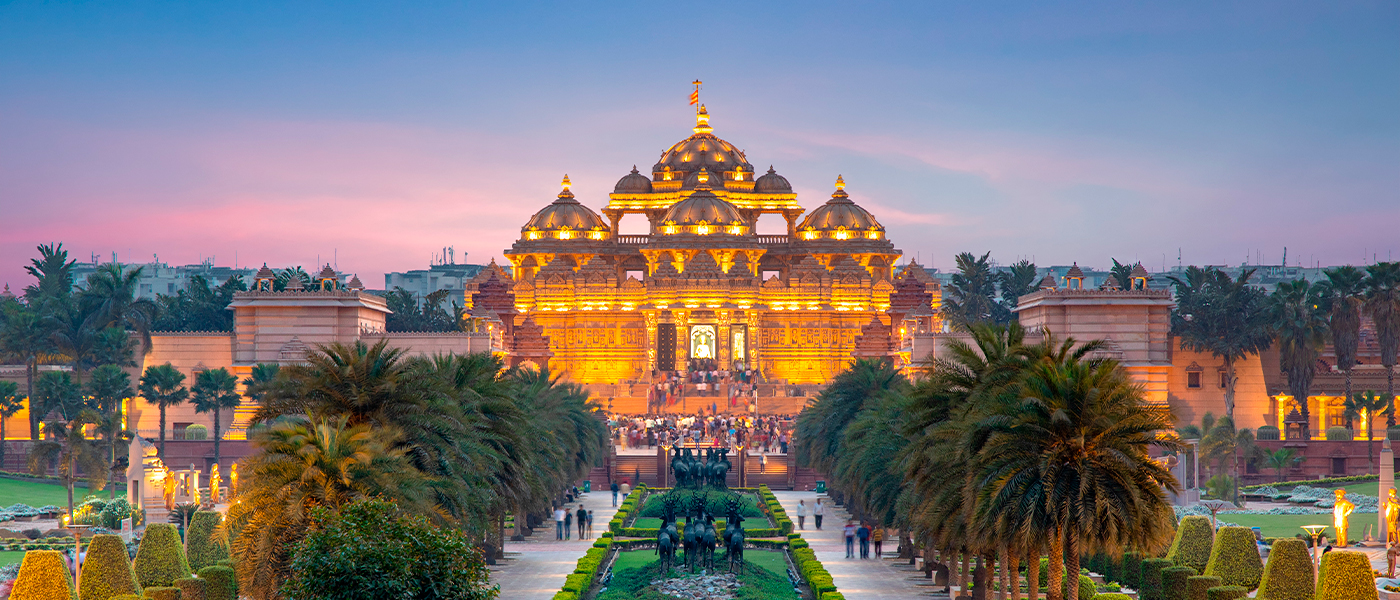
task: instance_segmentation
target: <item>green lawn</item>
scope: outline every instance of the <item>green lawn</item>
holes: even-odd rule
[[[1292,537],[1300,533],[1306,533],[1300,526],[1307,525],[1329,525],[1324,534],[1333,537],[1335,533],[1330,526],[1332,519],[1330,514],[1312,515],[1258,515],[1221,513],[1218,517],[1219,521],[1233,523],[1246,527],[1260,527],[1264,537]],[[1366,523],[1374,523],[1375,515],[1371,513],[1354,515],[1350,528],[1349,535],[1356,539],[1360,539]]]
[[[747,549],[744,554],[745,564],[759,566],[776,575],[786,577],[787,562],[783,552],[772,550]],[[642,567],[659,559],[654,550],[623,551],[613,565],[613,570],[616,574],[626,569]],[[724,551],[716,551],[715,562],[723,570]],[[678,552],[676,557],[679,565],[682,553]]]
[[[65,487],[58,483],[44,483],[4,478],[0,478],[0,507],[6,507],[18,503],[26,504],[36,508],[48,505],[67,507],[67,493]],[[85,484],[74,487],[74,504],[79,503],[89,492]],[[110,490],[104,490],[98,493],[106,498]],[[118,486],[118,495],[124,494],[124,488]]]
[[[632,527],[639,528],[660,528],[662,520],[660,518],[638,517],[634,522]],[[760,518],[746,518],[742,525],[745,530],[771,528],[766,519]],[[720,520],[715,523],[717,531],[722,532],[725,526],[724,521]],[[681,520],[677,527],[680,528],[684,526],[685,521]]]

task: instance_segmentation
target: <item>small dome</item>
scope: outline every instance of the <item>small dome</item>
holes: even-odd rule
[[[652,193],[652,184],[649,178],[640,174],[635,165],[630,174],[626,175],[619,180],[615,187],[614,193],[625,194],[629,194]]]
[[[801,239],[817,239],[821,238],[842,239],[882,239],[884,229],[869,212],[854,203],[844,190],[844,179],[838,176],[836,184],[837,189],[827,203],[808,214],[797,228]]]
[[[587,207],[579,203],[569,189],[570,182],[566,174],[562,183],[563,189],[555,201],[534,215],[522,229],[525,238],[531,240],[540,239],[547,236],[559,239],[605,239],[609,231],[608,227],[598,215]]]
[[[687,231],[694,226],[713,226],[718,228],[713,233],[734,233],[726,227],[741,227],[740,232],[747,231],[743,219],[737,207],[712,193],[708,183],[709,173],[702,169],[699,173],[699,183],[695,192],[689,197],[673,205],[662,220],[665,233],[678,233]],[[699,234],[709,234],[708,230],[703,231],[695,230]]]
[[[792,187],[786,178],[777,174],[771,165],[766,174],[757,179],[753,191],[757,193],[786,194],[793,193]]]

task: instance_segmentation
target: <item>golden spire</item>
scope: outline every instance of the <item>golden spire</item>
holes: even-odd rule
[[[836,189],[843,191],[845,186],[845,184],[842,176],[839,174],[835,184]]]
[[[569,178],[567,174],[565,174],[562,181],[561,185],[565,190],[569,189],[571,183]]]
[[[709,115],[705,106],[702,104],[697,113],[697,124],[694,128],[694,132],[698,134],[703,133],[711,133],[713,130],[709,123]]]
[[[558,198],[563,199],[571,199],[575,197],[570,190],[571,183],[569,178],[566,173],[561,183],[563,190],[558,194]]]

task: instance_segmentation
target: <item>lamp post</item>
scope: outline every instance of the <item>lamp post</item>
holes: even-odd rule
[[[1328,527],[1324,525],[1306,525],[1301,527],[1311,535],[1312,539],[1312,554],[1314,570],[1316,574],[1317,566],[1317,553],[1318,539],[1321,533]]]
[[[75,585],[80,587],[81,579],[81,532],[91,527],[90,525],[70,524],[71,517],[66,514],[63,520],[65,528],[69,529],[72,533],[75,545],[74,558],[74,563]]]
[[[1211,511],[1213,530],[1218,530],[1217,518],[1217,514],[1220,510],[1228,508],[1236,508],[1236,505],[1230,502],[1222,500],[1207,500],[1199,502],[1199,504],[1206,507]]]

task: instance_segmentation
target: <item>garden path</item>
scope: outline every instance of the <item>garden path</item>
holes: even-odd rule
[[[867,560],[846,559],[842,529],[850,515],[842,508],[836,507],[826,495],[813,492],[775,491],[775,495],[795,524],[799,499],[811,507],[819,496],[828,507],[822,530],[816,530],[813,517],[808,516],[805,530],[797,530],[808,543],[824,566],[831,574],[838,591],[848,600],[878,600],[938,597],[947,598],[946,594],[933,595],[933,589],[922,575],[907,565],[907,559],[902,561],[893,558],[898,544],[889,540],[884,547],[885,557]]]
[[[569,541],[556,541],[554,523],[536,530],[522,542],[506,541],[505,546],[506,559],[490,569],[490,582],[499,585],[501,590],[500,598],[514,600],[550,600],[561,590],[567,575],[573,572],[578,561],[592,545],[598,535],[605,531],[616,510],[611,504],[611,492],[604,490],[581,495],[584,507],[594,512],[594,538],[580,541],[576,535]],[[577,511],[579,502],[568,505]]]

